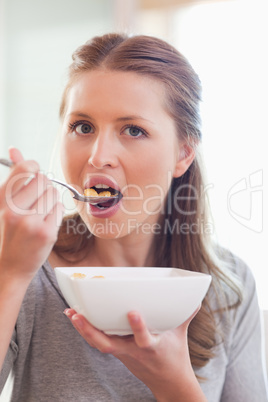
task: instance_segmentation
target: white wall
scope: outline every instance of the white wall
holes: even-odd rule
[[[1,28],[4,48],[2,48],[0,71],[3,77],[0,99],[2,116],[1,120],[0,143],[1,155],[6,157],[8,145],[13,145],[19,147],[27,158],[36,158],[40,163],[42,169],[47,170],[49,166],[49,158],[58,130],[58,108],[67,67],[71,61],[71,54],[77,47],[93,36],[113,30],[114,24],[113,1],[107,0],[56,0],[39,1],[35,0],[2,0],[1,5],[3,12],[1,16],[5,23]]]
[[[5,26],[4,22],[5,8],[4,0],[0,0],[0,62],[0,75],[0,97],[2,93],[3,95],[4,89],[5,75],[4,66],[3,59],[4,61],[5,47]],[[3,150],[5,141],[4,134],[4,118],[5,114],[4,103],[3,99],[1,97],[0,106],[0,132],[2,135],[0,134],[0,150]]]

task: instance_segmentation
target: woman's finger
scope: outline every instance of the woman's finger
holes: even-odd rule
[[[24,186],[25,182],[29,181],[31,177],[33,177],[39,171],[40,167],[36,161],[25,161],[23,155],[18,149],[14,147],[9,147],[9,155],[10,159],[14,162],[14,166],[12,168],[12,172],[11,176],[12,178],[12,182],[9,186],[9,191],[14,195]],[[12,187],[12,191],[10,191],[11,189]]]
[[[12,198],[31,181],[39,171],[39,166],[37,162],[33,161],[22,161],[17,163],[12,168],[9,175],[8,179],[4,185],[2,185],[2,189],[1,191],[4,198],[8,200]]]
[[[44,184],[43,191],[40,195],[31,206],[31,209],[38,215],[40,219],[44,220],[50,214],[53,209],[55,205],[59,200],[60,196],[58,191],[51,183],[51,182],[46,183],[48,184]]]
[[[77,313],[72,309],[68,309],[64,312],[71,321],[73,325],[80,334],[92,347],[96,348],[103,353],[114,353],[114,348],[112,344],[112,338],[109,337],[102,332],[97,329],[88,322],[83,315]]]
[[[34,210],[30,213],[36,213],[41,211],[42,204],[45,202],[44,197],[48,190],[52,185],[50,181],[42,174],[38,173],[28,184],[23,186],[17,194],[13,196],[7,197],[6,201],[10,209],[17,213],[21,214],[25,214],[29,209]],[[45,197],[46,199],[49,197]],[[38,207],[37,202],[39,205]]]
[[[48,227],[51,228],[56,228],[58,234],[58,230],[61,224],[63,216],[64,216],[65,210],[64,206],[61,202],[57,202],[50,211],[45,218],[45,221]]]
[[[145,322],[142,318],[138,312],[133,311],[128,313],[128,317],[129,323],[133,331],[134,338],[136,343],[138,347],[143,348],[151,348],[155,345],[156,341],[156,337],[151,335],[151,334],[148,329]]]
[[[14,147],[10,147],[9,150],[9,156],[10,158],[15,164],[19,162],[22,162],[24,159],[21,152],[16,148]]]

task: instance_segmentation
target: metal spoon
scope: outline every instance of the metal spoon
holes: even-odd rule
[[[115,200],[119,197],[117,196],[118,195],[109,197],[110,196],[85,196],[79,193],[75,188],[70,185],[65,183],[60,180],[56,179],[50,179],[51,181],[61,185],[69,189],[73,194],[73,198],[79,201],[86,202],[87,202],[93,205],[104,203],[110,200]],[[14,164],[14,162],[8,159],[2,158],[0,158],[0,164],[1,164],[8,167],[12,167]]]

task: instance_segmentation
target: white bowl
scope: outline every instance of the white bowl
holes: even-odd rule
[[[127,313],[134,310],[140,312],[145,320],[148,327],[153,333],[160,333],[169,329],[176,328],[188,319],[201,303],[207,291],[211,281],[210,275],[174,268],[152,268],[144,267],[140,268],[118,267],[57,267],[55,271],[57,280],[62,293],[70,307],[75,309],[78,313],[83,314],[92,325],[108,334],[126,335],[133,333],[127,319]],[[71,277],[73,273],[79,273],[87,275],[83,279]],[[104,278],[97,278],[91,279],[95,276],[104,276]]]

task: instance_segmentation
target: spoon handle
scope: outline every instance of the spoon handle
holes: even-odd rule
[[[100,204],[108,202],[107,201],[112,199],[116,201],[117,197],[111,197],[103,196],[105,197],[99,196],[90,196],[88,197],[81,194],[73,187],[70,185],[59,180],[50,178],[51,181],[59,184],[69,189],[73,194],[73,198],[79,201],[86,202],[91,203],[89,204],[95,205]],[[15,165],[16,164],[12,161],[8,159],[2,158],[0,158],[0,164],[5,165],[3,166],[11,167]]]
[[[14,164],[14,162],[8,159],[2,158],[0,158],[0,164],[1,164],[8,167],[12,167]]]

